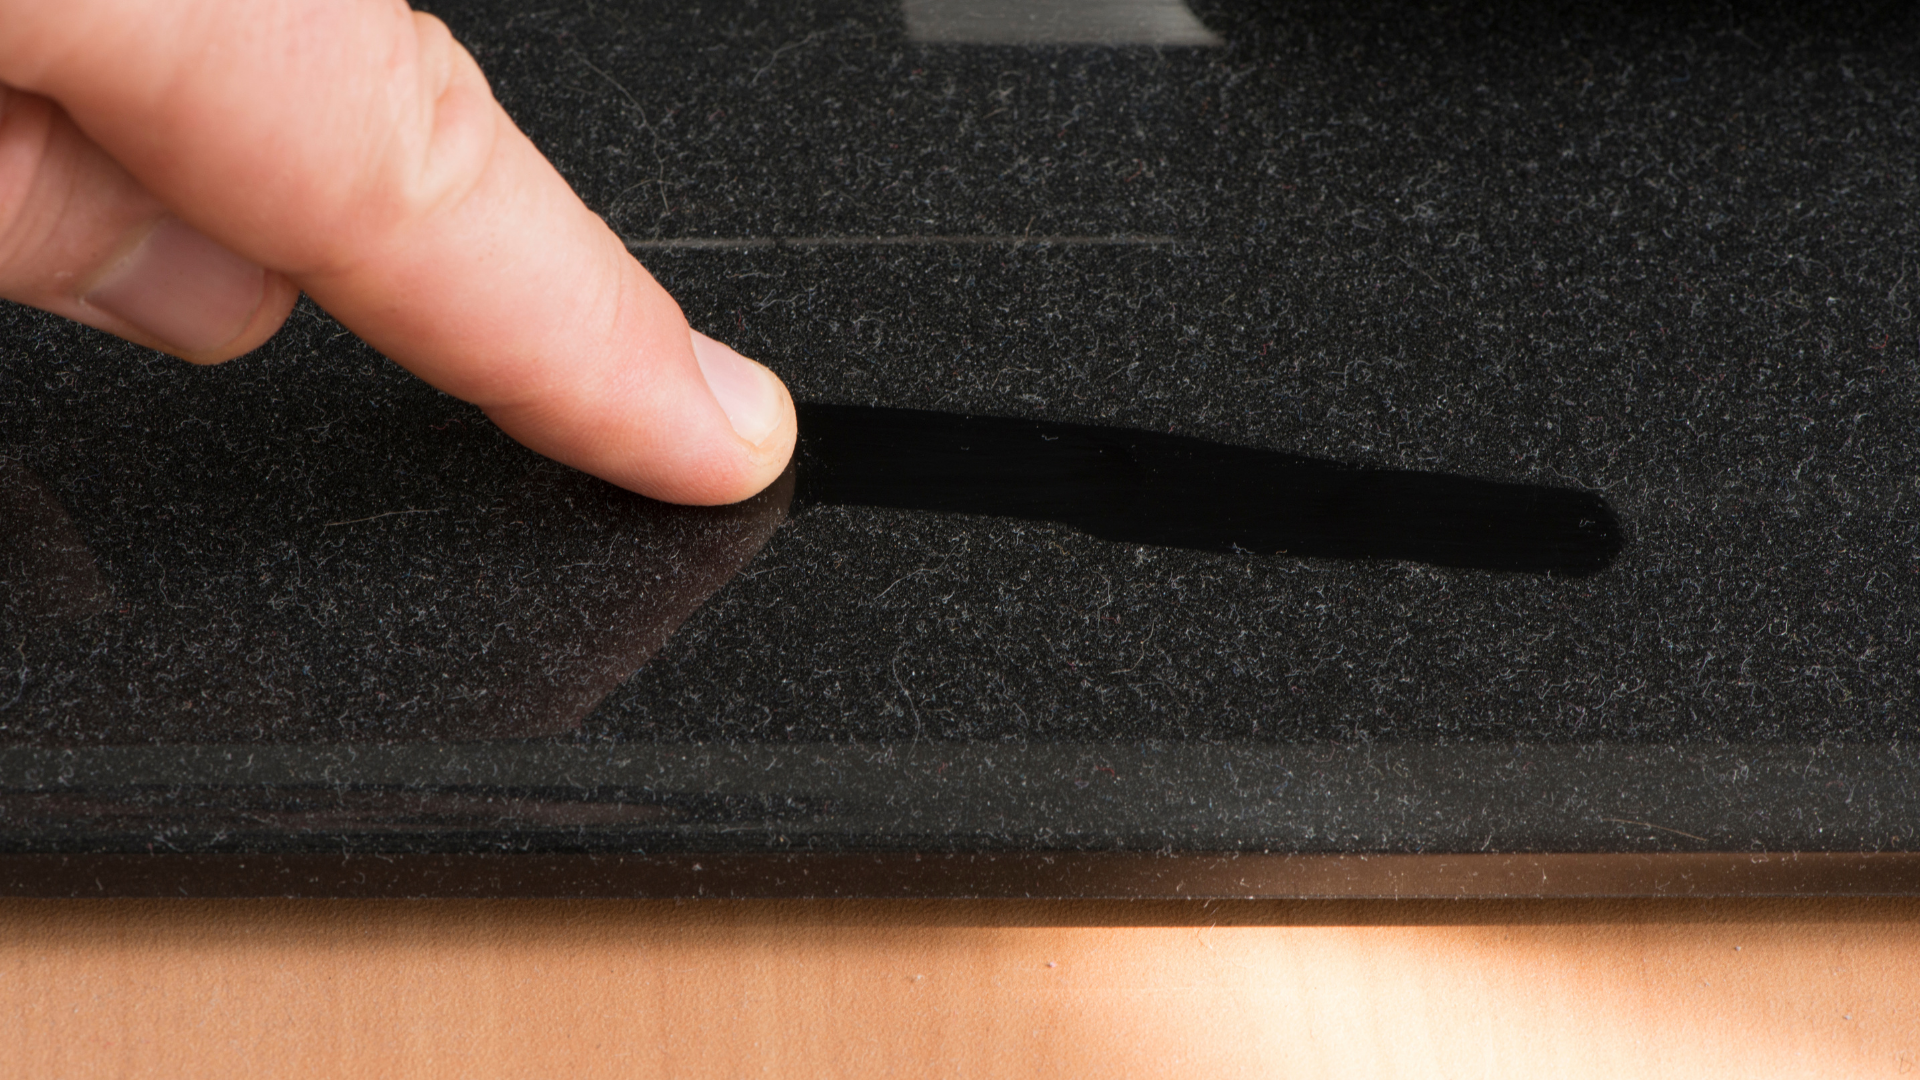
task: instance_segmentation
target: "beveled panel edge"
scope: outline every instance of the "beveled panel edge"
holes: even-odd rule
[[[256,855],[0,855],[0,897],[570,898],[959,899],[1419,899],[1920,896],[1920,853],[1778,853],[1180,854],[1058,852],[1054,853],[812,853],[625,855]]]

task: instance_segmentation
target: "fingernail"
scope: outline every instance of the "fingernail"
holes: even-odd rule
[[[124,320],[181,353],[206,353],[229,343],[244,330],[263,301],[265,269],[232,252],[171,215],[161,220],[141,243],[84,297],[85,302]]]
[[[727,346],[696,331],[691,331],[691,338],[694,355],[710,390],[738,435],[757,446],[777,428],[782,418],[782,398],[777,377],[763,366],[742,356]]]

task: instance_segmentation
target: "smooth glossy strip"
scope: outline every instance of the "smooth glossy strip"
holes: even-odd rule
[[[624,241],[631,251],[714,251],[878,247],[927,247],[950,246],[1013,247],[1160,247],[1176,244],[1176,237],[1146,234],[1085,235],[963,234],[896,235],[777,237],[685,237],[652,239],[630,238]]]
[[[806,853],[545,856],[533,855],[0,855],[0,897],[315,897],[1005,899],[1468,899],[1610,897],[1920,896],[1920,853],[1767,853],[1398,855],[1124,854],[1064,852],[1021,854]]]
[[[1606,567],[1625,544],[1615,513],[1597,493],[1574,489],[1502,482],[1449,474],[1376,468],[1142,430],[913,410],[801,403],[797,504],[822,503],[989,515],[1060,523],[1117,542],[1260,556],[1396,559],[1457,568],[1587,576]]]

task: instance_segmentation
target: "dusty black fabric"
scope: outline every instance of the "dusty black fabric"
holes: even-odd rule
[[[1902,770],[1917,701],[1915,628],[1920,611],[1920,325],[1916,325],[1920,27],[1915,4],[1196,4],[1227,44],[1219,49],[920,46],[886,3],[596,3],[431,3],[480,60],[510,113],[707,331],[775,368],[802,399],[1135,428],[1374,466],[1597,491],[1616,509],[1629,543],[1607,570],[1580,580],[1386,563],[1264,558],[1145,547],[1005,518],[843,506],[805,508],[564,741],[590,747],[1032,745],[1407,748],[1579,746],[1626,771],[1562,775],[1498,812],[1433,796],[1417,826],[1356,808],[1393,802],[1397,781],[1356,762],[1307,804],[1263,781],[1180,835],[1182,845],[1223,844],[1234,815],[1339,816],[1336,847],[1471,846],[1482,833],[1593,847],[1683,841],[1600,821],[1610,789],[1676,813],[1748,800],[1710,823],[1714,844],[1899,845],[1920,807]],[[38,747],[116,742],[420,740],[487,639],[468,586],[482,570],[557,589],[529,611],[616,578],[562,578],[654,511],[600,483],[556,474],[305,307],[259,355],[197,371],[32,312],[0,310],[0,454],[66,507],[128,611],[165,608],[169,580],[193,580],[200,631],[184,641],[158,616],[8,614],[0,650],[0,739]],[[955,787],[900,843],[1106,844],[1097,813],[1051,839],[973,819]],[[319,687],[234,664],[279,632],[339,660],[342,682]],[[544,540],[483,530],[491,512],[565,496]],[[1751,764],[1843,744],[1869,756],[1816,779]],[[1868,794],[1793,825],[1782,808],[1847,782]],[[354,539],[314,538],[321,524],[396,510]],[[1712,785],[1680,785],[1688,748],[1715,756]],[[1003,753],[969,776],[1019,777],[1020,757]],[[454,641],[425,668],[392,658]],[[405,677],[419,692],[391,701],[379,679]],[[316,571],[344,543],[355,572]],[[192,537],[161,522],[200,514]]]

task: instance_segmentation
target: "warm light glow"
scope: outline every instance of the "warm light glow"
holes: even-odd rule
[[[1919,906],[1902,901],[1120,904],[453,902],[13,902],[0,905],[0,1012],[9,1024],[0,1077],[123,1076],[1008,1077],[1650,1077],[1903,1076],[1920,1067]]]

